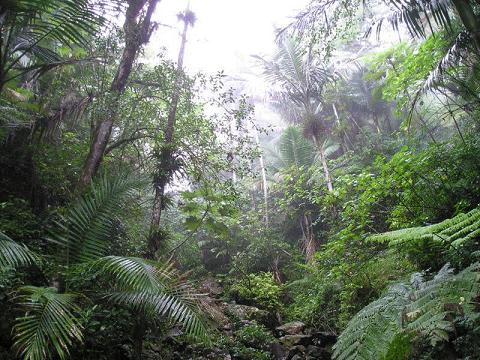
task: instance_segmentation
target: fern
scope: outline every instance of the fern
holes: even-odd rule
[[[335,346],[334,357],[339,360],[365,359],[366,360],[379,359],[386,355],[389,345],[398,332],[401,327],[401,316],[399,316],[409,301],[408,297],[410,290],[405,284],[398,284],[391,287],[383,297],[369,304],[353,317],[344,331],[339,338]]]
[[[393,231],[371,236],[368,240],[387,243],[392,246],[396,246],[401,245],[407,242],[427,240],[439,243],[443,245],[448,245],[457,248],[463,246],[476,238],[480,235],[480,208],[476,208],[465,214],[462,213],[450,219],[445,220],[439,223],[427,226],[410,228]]]
[[[454,330],[453,319],[458,316],[474,317],[474,301],[480,292],[480,285],[478,281],[480,274],[480,264],[476,263],[459,273],[454,275],[452,268],[447,264],[439,271],[433,279],[426,282],[421,274],[414,274],[410,284],[398,284],[390,287],[384,296],[368,305],[353,317],[339,338],[334,351],[334,358],[340,360],[381,359],[385,357],[393,343],[395,338],[405,333],[426,337],[434,343],[448,339],[449,333]]]
[[[472,316],[474,312],[473,302],[480,292],[480,287],[478,280],[480,264],[476,263],[454,276],[453,270],[446,264],[431,281],[419,283],[416,290],[411,294],[412,301],[406,308],[406,317],[408,322],[407,329],[419,332],[431,339],[433,343],[443,340],[448,340],[448,332],[453,330],[453,323],[448,320],[452,316],[459,315]]]

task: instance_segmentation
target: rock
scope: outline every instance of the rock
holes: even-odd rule
[[[256,321],[263,324],[265,323],[265,319],[268,319],[269,313],[263,310],[261,310],[256,307],[244,305],[236,304],[230,304],[232,303],[226,305],[225,313],[241,321]]]
[[[216,298],[220,296],[223,292],[223,287],[212,277],[208,277],[200,283],[199,288],[200,291],[207,294],[211,297]]]
[[[333,334],[334,333],[322,332],[314,332],[310,335],[314,338],[313,342],[318,346],[323,347],[331,346],[335,344],[337,340],[337,335]]]
[[[280,343],[276,342],[270,344],[269,349],[272,355],[274,360],[286,360],[287,358],[287,352],[283,346]]]
[[[299,354],[303,354],[305,353],[307,349],[306,347],[302,345],[297,345],[299,346],[294,346],[291,350],[292,353],[298,354],[301,353]]]
[[[230,324],[230,321],[223,311],[225,311],[225,307],[222,302],[220,305],[217,300],[211,297],[206,296],[201,298],[201,307],[204,313],[208,315],[209,318],[221,328]]]
[[[296,335],[286,335],[280,338],[279,339],[280,343],[287,348],[291,348],[298,345],[303,345],[307,346],[307,345],[311,344],[312,339],[311,335],[306,335],[298,334]]]
[[[297,354],[293,356],[290,360],[302,360],[305,358],[303,357],[299,354]]]
[[[275,328],[276,332],[281,336],[286,335],[294,335],[302,333],[305,327],[305,323],[298,321],[294,321],[282,325]]]
[[[311,345],[309,345],[306,350],[307,355],[315,359],[318,359],[322,357],[325,353],[325,351],[321,348],[317,346]]]

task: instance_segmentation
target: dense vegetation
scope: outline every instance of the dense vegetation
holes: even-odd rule
[[[183,66],[189,31],[195,31],[196,16],[189,8],[178,15],[181,30],[179,56],[174,63],[163,52],[152,59],[144,51],[159,24],[152,20],[163,4],[158,0],[17,0],[0,2],[0,309],[0,359],[413,359],[480,359],[480,6],[471,0],[381,0],[353,1],[311,0],[306,8],[277,33],[275,54],[254,56],[255,69],[270,88],[263,104],[278,114],[282,123],[275,127],[255,111],[259,96],[243,83],[224,74],[191,74]]]

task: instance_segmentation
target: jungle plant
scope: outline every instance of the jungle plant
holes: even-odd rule
[[[0,32],[1,36],[0,57],[0,93],[8,82],[30,73],[32,78],[56,67],[73,63],[78,60],[63,58],[57,50],[62,46],[72,48],[76,46],[86,48],[88,43],[88,38],[105,20],[100,14],[100,7],[93,1],[87,0],[75,1],[69,0],[65,1],[53,0],[21,0],[3,2],[0,6]]]
[[[83,303],[91,304],[98,300],[107,299],[112,303],[129,307],[138,312],[153,317],[162,317],[183,325],[187,334],[199,337],[205,336],[205,329],[197,314],[195,302],[196,296],[193,290],[170,264],[165,264],[134,257],[107,256],[106,251],[114,219],[121,211],[125,203],[135,199],[136,189],[146,186],[147,181],[127,176],[118,176],[113,179],[105,176],[92,184],[89,192],[74,203],[65,217],[58,224],[50,239],[65,251],[59,262],[68,270],[59,276],[61,280],[58,288],[46,287],[24,286],[17,290],[19,307],[26,315],[17,317],[14,329],[15,348],[23,359],[34,360],[56,358],[66,359],[73,344],[82,341],[83,320],[79,314]],[[28,250],[2,235],[0,250],[2,265],[16,266],[32,264],[34,257]],[[86,277],[93,276],[112,285],[104,291],[85,289],[80,289],[85,295],[80,292],[72,293],[64,292],[70,288],[69,277],[79,271]],[[88,292],[90,301],[80,301],[85,298]]]
[[[478,280],[480,265],[476,263],[455,275],[452,268],[447,264],[430,280],[425,280],[424,275],[418,273],[413,275],[409,284],[400,283],[391,286],[384,296],[368,305],[352,318],[347,327],[342,333],[335,347],[334,358],[343,360],[356,359],[382,359],[391,351],[391,347],[398,345],[397,339],[403,334],[426,338],[434,344],[448,340],[450,332],[455,331],[454,320],[461,317],[472,318],[476,317],[475,301],[480,291],[480,286]]]
[[[17,267],[31,265],[35,263],[36,259],[36,255],[26,247],[19,244],[6,235],[0,231],[0,269],[11,267],[15,268]]]
[[[280,294],[281,296],[281,286],[277,283],[275,281],[272,273],[264,272],[265,273],[249,274],[231,287],[231,295],[238,298],[239,302],[244,302],[261,307],[266,310],[273,311],[277,311],[281,309]]]
[[[262,350],[268,350],[268,345],[274,341],[274,337],[264,326],[256,324],[247,325],[242,328],[236,332],[237,339],[247,346]]]

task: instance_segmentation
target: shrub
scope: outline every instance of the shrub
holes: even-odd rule
[[[252,324],[253,325],[248,325],[239,330],[236,334],[237,335],[237,339],[245,345],[251,347],[262,350],[267,350],[270,343],[274,341],[274,338],[270,332],[262,325]]]
[[[240,281],[234,284],[230,289],[230,295],[236,300],[241,303],[257,306],[269,311],[279,311],[281,308],[280,296],[282,291],[281,287],[274,279],[272,273],[264,272],[265,273],[251,274],[248,275]]]

